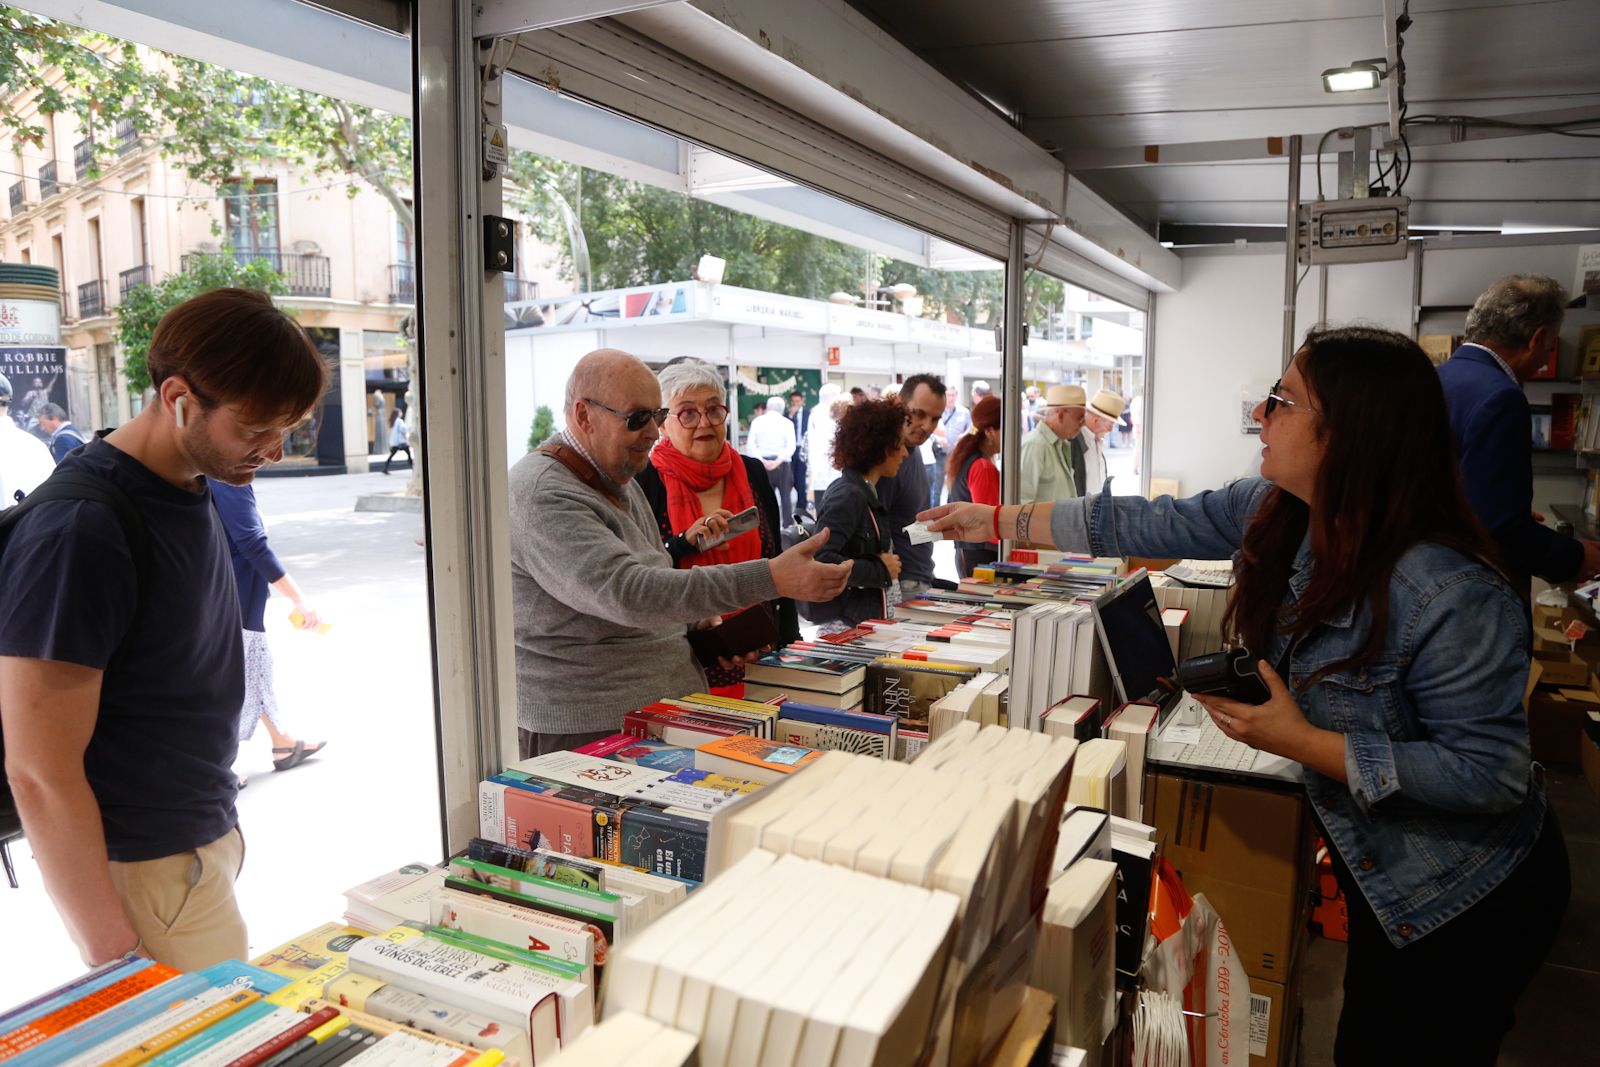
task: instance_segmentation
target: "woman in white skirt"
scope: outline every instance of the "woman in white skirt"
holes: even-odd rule
[[[264,723],[272,741],[274,771],[289,770],[325,747],[325,742],[307,742],[296,738],[284,728],[275,695],[273,664],[264,627],[264,616],[270,585],[292,601],[295,610],[292,619],[300,629],[314,629],[318,624],[317,614],[306,604],[302,592],[271,549],[251,486],[233,486],[215,480],[208,482],[212,500],[228,537],[238,592],[243,632],[246,677],[245,698],[241,712],[239,737],[242,743],[252,737],[258,722]],[[241,775],[239,784],[242,789],[247,780]]]

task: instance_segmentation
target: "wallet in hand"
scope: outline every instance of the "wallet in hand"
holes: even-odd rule
[[[704,666],[718,666],[718,657],[729,658],[748,653],[779,642],[779,635],[772,612],[765,604],[757,604],[723,620],[720,625],[711,628],[688,631],[688,639],[698,661]]]

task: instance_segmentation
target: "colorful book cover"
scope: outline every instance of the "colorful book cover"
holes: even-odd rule
[[[620,733],[581,747],[576,752],[665,772],[669,774],[684,768],[693,766],[693,748],[669,744],[657,740],[635,737],[625,733]]]
[[[506,789],[503,798],[505,843],[530,851],[543,847],[584,858],[607,854],[596,849],[596,813],[593,807],[565,797],[556,789],[543,790],[527,783],[507,782],[514,787]]]
[[[881,759],[888,759],[892,750],[890,735],[825,724],[811,723],[783,718],[778,721],[777,739],[787,743],[824,751],[835,750]]]
[[[55,1067],[115,1038],[119,1034],[164,1014],[181,1001],[197,996],[213,988],[199,974],[181,974],[174,978],[104,1011],[69,1029],[43,1044],[21,1053],[6,1062],[9,1067]]]
[[[780,708],[780,718],[837,726],[894,736],[898,722],[894,716],[839,709],[797,701],[786,701]]]
[[[769,773],[788,774],[821,757],[819,753],[814,750],[770,739],[746,737],[729,737],[700,746],[699,752]]]
[[[667,777],[669,773],[573,751],[556,751],[512,764],[506,771],[520,771],[541,778],[615,797],[625,796],[641,785]]]
[[[330,1000],[341,1008],[371,1016],[477,1049],[516,1052],[527,1044],[527,1038],[508,1025],[485,1015],[472,1013],[365,975],[347,974],[330,991]]]
[[[335,959],[344,957],[355,943],[373,935],[361,930],[335,923],[328,923],[313,929],[251,960],[252,965],[293,980],[309,974]]]
[[[464,879],[482,882],[522,894],[616,917],[621,916],[624,905],[619,894],[579,888],[536,875],[520,872],[465,858],[457,858],[451,861],[451,879]]]
[[[0,1014],[0,1037],[25,1023],[41,1017],[94,991],[118,981],[132,973],[153,966],[153,960],[141,957],[131,960],[115,960],[92,969],[70,981],[45,992]]]
[[[227,960],[197,972],[214,986],[220,988],[232,986],[240,990],[254,990],[265,995],[273,993],[287,986],[294,980],[249,963],[236,960]]]
[[[447,880],[446,888],[459,892],[481,896],[514,906],[580,923],[586,927],[595,939],[595,957],[598,964],[608,957],[610,944],[615,941],[615,919],[598,911],[558,904],[509,889],[472,880],[453,877]]]
[[[13,1029],[0,1038],[0,1060],[4,1060],[50,1040],[69,1029],[179,976],[179,972],[160,963],[137,970],[100,989],[89,992],[54,1010]]]
[[[460,931],[532,952],[549,954],[579,968],[603,966],[606,961],[607,945],[592,925],[483,896],[445,889],[436,897],[433,906],[434,926]]]
[[[645,805],[626,808],[623,814],[622,843],[622,862],[656,873],[696,882],[704,881],[709,832],[709,824],[690,816],[664,811]]]

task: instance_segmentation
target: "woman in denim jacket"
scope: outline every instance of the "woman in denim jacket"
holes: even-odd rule
[[[996,522],[1008,538],[1107,556],[1234,558],[1237,578],[1225,624],[1259,660],[1273,697],[1258,707],[1212,697],[1198,697],[1227,736],[1301,763],[1312,808],[1331,847],[1350,910],[1350,942],[1335,1060],[1342,1064],[1493,1064],[1518,998],[1554,941],[1571,890],[1566,850],[1537,765],[1532,762],[1522,699],[1529,666],[1526,608],[1495,566],[1493,544],[1473,516],[1462,490],[1438,374],[1414,342],[1390,331],[1357,327],[1313,333],[1255,415],[1263,423],[1261,475],[1183,500],[1100,496],[1031,506],[946,505],[923,514],[932,527],[969,541],[990,538]]]

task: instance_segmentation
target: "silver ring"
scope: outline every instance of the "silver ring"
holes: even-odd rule
[[[1232,720],[1230,716],[1224,715],[1223,720],[1224,726],[1230,730],[1232,726]]]

